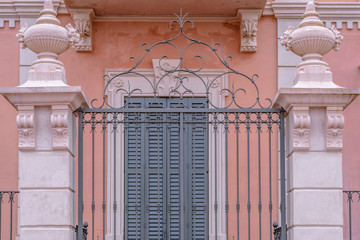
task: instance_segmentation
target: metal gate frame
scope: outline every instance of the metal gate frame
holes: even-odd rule
[[[139,54],[137,58],[131,57],[135,62],[132,68],[112,77],[104,75],[105,85],[103,98],[99,105],[96,104],[100,101],[95,99],[91,101],[91,108],[81,108],[76,111],[78,114],[78,162],[78,229],[84,229],[83,216],[84,207],[83,202],[83,167],[84,157],[83,153],[84,135],[84,125],[90,125],[93,132],[97,125],[101,125],[104,132],[104,140],[107,125],[112,125],[113,129],[114,139],[116,139],[117,124],[127,124],[125,114],[137,114],[144,115],[152,113],[159,114],[203,114],[209,116],[209,121],[205,124],[211,124],[216,132],[219,125],[224,125],[226,130],[227,124],[233,124],[238,127],[243,125],[247,128],[248,144],[249,147],[249,140],[250,126],[256,125],[260,135],[262,123],[271,127],[273,123],[278,125],[280,142],[280,183],[281,195],[280,199],[281,221],[281,240],[286,239],[286,217],[285,162],[285,138],[284,117],[285,111],[282,109],[271,109],[272,103],[270,99],[264,99],[268,103],[265,107],[260,100],[260,96],[258,88],[255,82],[257,75],[250,77],[233,69],[228,62],[230,56],[225,57],[223,51],[221,44],[217,43],[212,45],[189,37],[184,31],[184,25],[187,23],[194,25],[190,20],[185,19],[187,14],[183,15],[180,11],[180,15],[176,15],[177,19],[170,22],[170,28],[174,28],[173,24],[178,24],[179,30],[175,37],[168,40],[155,43],[151,45],[144,43],[139,47]],[[158,91],[159,84],[165,77],[175,73],[187,73],[191,74],[203,83],[206,102],[210,108],[208,109],[192,109],[186,106],[182,109],[162,109],[161,111],[147,108],[135,109],[129,109],[126,105],[120,108],[115,107],[110,105],[106,97],[106,91],[112,81],[118,77],[133,74],[146,79],[153,90],[153,97],[154,101],[159,98]],[[251,86],[255,89],[256,97],[253,103],[246,107],[244,107],[238,102],[237,97],[239,92],[247,92],[242,88],[234,89],[234,83],[231,89],[222,89],[222,93],[226,92],[230,101],[227,105],[222,107],[216,106],[209,100],[209,89],[218,79],[218,78],[226,74],[231,74],[246,79]],[[153,82],[145,76],[140,73],[136,72],[137,67],[141,64],[143,60],[152,49],[164,45],[168,45],[174,47],[179,54],[180,64],[174,69],[164,69],[161,65],[161,61],[168,58],[167,56],[160,57],[159,68],[164,72],[164,76],[156,82]],[[184,64],[183,55],[186,50],[192,45],[200,45],[209,49],[215,55],[217,60],[229,71],[212,79],[203,79],[200,74],[204,64],[204,58],[198,55],[194,56],[202,62],[202,66],[197,69],[190,69]],[[169,98],[179,98],[180,100],[194,96],[191,86],[187,85],[184,78],[180,76],[175,78],[177,82],[176,86],[168,94]],[[180,37],[184,37],[190,43],[181,50],[175,45],[174,41]],[[125,89],[121,88],[116,91],[122,91],[126,93],[129,99],[133,96],[135,92],[141,92],[141,89]],[[94,223],[94,213],[95,209],[94,194],[94,190],[92,190],[92,223]],[[248,227],[249,235],[248,239],[250,240],[250,198],[247,205],[249,226]],[[106,205],[104,200],[102,204],[103,216],[103,227],[105,230],[105,213]],[[86,234],[82,234],[81,231],[77,231],[77,240],[86,239]],[[216,213],[218,208],[216,201],[217,194],[215,194],[215,203],[214,207],[215,215],[215,221],[217,221]],[[260,217],[259,221],[261,226],[261,212],[262,204],[260,199],[258,206]],[[117,204],[115,200],[113,209],[116,213]],[[216,232],[217,224],[215,224],[215,239],[217,239],[217,234]],[[94,240],[94,227],[92,227],[92,237]],[[229,208],[228,203],[225,207],[228,214]],[[269,209],[272,209],[272,204],[270,200]],[[238,212],[240,207],[237,203],[236,207]],[[272,118],[273,114],[279,116],[276,118]],[[263,115],[270,116],[264,120]],[[94,180],[92,183],[92,189],[94,189]],[[103,192],[103,199],[105,199],[105,192]],[[94,156],[91,163],[94,165]],[[105,240],[105,232],[103,232],[103,237]],[[114,219],[114,225],[116,225],[116,219]],[[113,190],[116,192],[116,185]],[[248,164],[250,162],[248,154]],[[114,235],[114,240],[116,236],[116,231]],[[92,175],[94,175],[94,166],[93,171]],[[100,114],[101,118],[97,118]],[[226,224],[228,227],[228,219]]]

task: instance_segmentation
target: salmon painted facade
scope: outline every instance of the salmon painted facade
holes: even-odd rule
[[[0,83],[0,140],[0,239],[209,239],[360,239],[360,164],[358,160],[360,132],[358,126],[360,100],[356,98],[360,93],[359,43],[360,37],[360,2],[355,0],[333,1],[282,0],[196,1],[136,1],[130,2],[83,0],[35,0],[29,1],[1,0],[0,5],[0,68],[2,75]]]

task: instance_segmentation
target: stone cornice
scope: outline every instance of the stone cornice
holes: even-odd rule
[[[360,89],[354,89],[342,88],[280,88],[273,102],[274,102],[273,107],[282,107],[288,112],[295,106],[302,107],[300,106],[317,107],[340,107],[344,109],[360,94]]]
[[[0,27],[3,27],[5,21],[9,21],[9,27],[15,27],[15,21],[19,21],[21,17],[22,18],[36,18],[40,16],[40,12],[43,8],[44,0],[33,0],[29,1],[23,0],[8,0],[4,1],[0,1]],[[62,0],[53,0],[54,7],[58,14],[69,14],[64,3]]]
[[[360,30],[360,2],[315,2],[316,7],[316,11],[320,14],[320,18],[326,23],[326,27],[330,27],[332,23],[336,23],[336,28],[341,29],[342,27],[342,23],[347,23],[347,28],[352,30],[354,21],[358,23],[358,27]],[[307,2],[308,1],[294,1],[290,0],[288,1],[280,1],[268,2],[265,7],[263,15],[273,15],[279,19],[301,19],[302,15],[304,12]]]
[[[64,86],[62,87],[12,87],[0,89],[0,94],[2,95],[17,109],[22,106],[39,106],[68,105],[73,112],[78,108],[81,107],[85,108],[89,106],[89,104],[81,87],[77,86]]]

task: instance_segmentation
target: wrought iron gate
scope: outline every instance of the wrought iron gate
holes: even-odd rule
[[[183,29],[185,23],[193,24],[181,14],[170,25],[178,24],[179,31],[174,38],[151,45],[141,44],[138,58],[132,58],[135,62],[133,67],[126,71],[105,78],[105,88],[103,98],[99,106],[97,99],[91,102],[91,108],[77,110],[79,122],[78,135],[78,229],[83,229],[84,215],[89,224],[89,238],[94,239],[105,239],[106,233],[115,240],[120,236],[125,239],[273,239],[272,222],[277,220],[278,210],[281,210],[281,239],[286,239],[285,202],[285,160],[284,137],[284,110],[271,108],[271,101],[267,99],[267,106],[262,105],[255,79],[256,75],[249,77],[233,69],[228,63],[229,57],[225,58],[219,43],[212,45],[190,38]],[[169,58],[165,56],[160,58],[158,67],[162,73],[159,79],[150,78],[136,69],[152,49],[164,45],[173,47],[179,55],[177,66],[170,68],[163,64]],[[211,77],[203,75],[204,58],[199,55],[194,56],[201,61],[201,67],[194,69],[186,65],[183,57],[186,50],[194,46],[202,46],[210,50],[227,71]],[[142,89],[132,85],[129,81],[127,87],[119,86],[114,91],[122,94],[118,102],[107,99],[106,93],[119,78],[131,76],[137,81],[143,80],[151,90],[151,94],[144,94]],[[236,82],[236,78],[245,79],[252,89],[255,100],[251,103],[242,100],[241,93],[246,93],[245,89]],[[232,88],[221,88],[215,97],[212,89],[223,78]],[[278,162],[280,171],[281,204],[279,209],[277,199],[278,181],[277,170]],[[190,43],[181,50],[174,44],[181,36]],[[87,237],[81,231],[77,231],[79,240]],[[164,94],[164,81],[168,87],[168,91]],[[215,104],[214,98],[224,99]],[[280,153],[278,154],[278,136]],[[247,102],[248,107],[242,106]]]

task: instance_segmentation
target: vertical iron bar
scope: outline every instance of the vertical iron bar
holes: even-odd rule
[[[286,240],[287,236],[286,237],[287,232],[286,221],[286,203],[285,174],[285,132],[284,115],[284,111],[281,111],[280,114],[280,158],[281,186],[281,240]]]
[[[14,194],[16,193],[12,192],[9,192],[9,196],[10,208],[10,240],[12,240],[12,226],[13,222],[12,218],[13,212],[13,208]]]
[[[2,214],[1,213],[2,213],[1,209],[2,211],[2,204],[3,192],[0,192],[0,239],[1,240],[1,218]]]
[[[272,230],[272,207],[273,209],[272,202],[272,160],[271,156],[272,152],[271,153],[272,148],[271,141],[271,136],[272,128],[271,117],[272,117],[271,113],[269,113],[268,118],[269,122],[268,124],[269,148],[269,212],[270,228],[269,226],[270,232],[270,240],[272,240],[272,235],[273,237]]]
[[[83,131],[84,127],[83,122],[83,112],[78,112],[78,164],[78,223],[77,240],[82,240],[83,219]]]
[[[226,171],[225,173],[226,177],[226,181],[225,192],[226,190],[225,196],[226,200],[225,198],[226,204],[225,202],[226,220],[226,240],[228,240],[229,230],[229,209],[228,190],[228,123],[228,115],[229,114],[225,113],[225,159]]]
[[[182,211],[184,207],[183,190],[184,185],[183,172],[184,164],[183,166],[184,160],[184,115],[182,111],[180,114],[180,127],[179,132],[180,130],[179,141],[180,141],[179,146],[180,155],[179,160],[179,171],[180,187],[179,191],[180,201],[179,211],[180,223],[180,240],[185,240],[184,237],[184,230],[185,226],[184,222],[185,222],[184,216],[185,212],[183,211]]]
[[[214,155],[215,153],[214,160],[215,172],[214,176],[215,186],[215,197],[214,201],[215,219],[215,240],[219,239],[218,238],[218,233],[217,235],[218,229],[217,230],[218,216],[218,211],[217,192],[217,145],[218,147],[217,142],[217,113],[215,113],[214,116],[214,142],[215,146]]]
[[[116,193],[116,187],[117,189],[116,182],[116,141],[117,123],[117,113],[114,113],[113,118],[113,125],[114,143],[114,167],[113,171],[114,177],[114,190],[113,188],[114,194],[113,210],[114,216],[114,240],[116,240],[116,214],[117,210]]]
[[[349,232],[350,240],[352,240],[352,219],[351,208],[352,196],[352,192],[348,192],[348,196],[349,208]]]
[[[261,133],[261,113],[258,113],[257,120],[258,118],[258,123],[257,127],[258,133],[258,172],[259,176],[258,178],[259,184],[258,182],[259,192],[258,191],[259,199],[258,206],[259,218],[259,240],[261,240],[262,234],[262,227],[261,222],[262,224],[261,214],[262,210],[261,191],[261,139],[260,141]]]
[[[105,214],[106,210],[105,193],[105,174],[106,160],[105,151],[106,129],[106,115],[107,114],[103,113],[103,123],[102,127],[103,135],[103,199],[102,203],[103,219],[103,240],[105,240]]]
[[[240,165],[239,160],[240,162],[239,155],[239,129],[240,125],[239,120],[239,116],[240,115],[236,114],[235,118],[236,140],[236,159],[237,171],[236,175],[237,181],[237,200],[236,204],[237,218],[237,240],[241,239],[240,238],[240,206],[239,197],[240,191],[239,186],[240,188],[239,181],[239,167]]]
[[[251,118],[250,113],[247,113],[246,117],[246,121],[247,139],[247,169],[248,187],[248,199],[247,203],[248,219],[248,240],[252,239],[251,238],[250,227],[251,222],[250,213],[251,209],[250,194],[250,145],[250,125],[251,123],[250,116]]]
[[[95,226],[94,222],[95,216],[95,194],[95,180],[94,182],[95,174],[95,170],[94,172],[95,164],[95,142],[94,144],[95,138],[95,113],[92,113],[91,119],[92,121],[91,125],[92,137],[92,202],[91,206],[92,216],[92,240],[94,240],[94,230]]]

